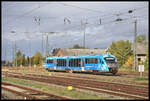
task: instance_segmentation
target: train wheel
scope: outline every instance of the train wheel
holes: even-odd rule
[[[68,73],[72,73],[73,71],[70,69],[66,69],[67,74]]]
[[[112,73],[113,73],[112,70],[112,68],[111,68],[108,70]]]
[[[73,73],[73,71],[71,70],[69,70],[69,73]]]
[[[117,73],[112,73],[114,75]]]
[[[93,70],[93,74],[95,75],[100,71],[97,70]]]
[[[119,70],[112,70],[113,75],[115,75],[118,71]]]

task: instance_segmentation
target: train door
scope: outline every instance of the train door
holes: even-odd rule
[[[98,56],[97,58],[96,56],[95,61],[94,68],[93,69],[97,70],[99,62]]]
[[[56,67],[57,61],[58,60],[54,59],[54,68],[56,71]]]
[[[103,71],[104,63],[102,59],[100,57],[100,71]]]
[[[82,58],[82,61],[81,70],[84,71],[84,58]]]

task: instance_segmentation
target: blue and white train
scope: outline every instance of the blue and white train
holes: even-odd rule
[[[114,55],[108,54],[103,54],[103,55],[87,56],[73,56],[57,57],[46,57],[45,61],[45,65],[44,65],[46,69],[53,70],[65,70],[69,72],[76,71],[76,70],[79,71],[91,71],[95,73],[96,72],[110,72],[114,74],[116,74],[118,71],[118,67],[117,60]]]

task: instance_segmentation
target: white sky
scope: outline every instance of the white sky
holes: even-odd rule
[[[5,57],[5,47],[6,49],[6,57],[8,60],[12,59],[12,49],[14,45],[14,41],[16,41],[17,49],[19,49],[27,56],[33,56],[37,51],[42,52],[42,33],[47,32],[61,32],[58,34],[49,35],[49,46],[50,52],[54,48],[69,48],[76,44],[83,46],[83,26],[81,26],[81,19],[84,23],[87,19],[86,29],[85,34],[86,32],[86,47],[93,48],[108,48],[112,41],[125,40],[130,40],[132,43],[134,36],[134,22],[137,18],[137,34],[144,34],[148,36],[148,2],[2,2],[2,59],[6,58]],[[46,37],[44,37],[44,55],[46,51]],[[40,27],[34,19],[40,17]],[[64,25],[64,18],[69,19],[71,23],[66,22]],[[124,20],[120,22],[114,21],[118,18],[122,18]],[[30,52],[29,43],[31,43],[31,54]],[[129,10],[133,10],[133,13],[128,13]],[[99,19],[101,19],[101,24],[99,24]],[[11,33],[11,31],[15,31],[17,33]],[[121,14],[118,17],[117,14]],[[24,33],[28,31],[30,33]]]

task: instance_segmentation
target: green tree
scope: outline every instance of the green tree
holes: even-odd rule
[[[39,65],[41,65],[42,57],[41,53],[40,52],[36,52],[33,59],[34,64]]]
[[[124,67],[128,69],[132,69],[133,63],[133,54],[131,57],[130,55],[124,65]]]
[[[148,70],[149,68],[149,64],[148,66],[149,62],[149,54],[147,49],[146,52],[146,60],[143,62],[145,70]]]
[[[26,61],[27,61],[25,57],[25,54],[23,54],[22,59],[22,65],[25,66],[26,65]]]
[[[147,44],[146,43],[146,36],[142,34],[142,35],[137,36],[136,39],[137,43]]]
[[[20,66],[22,63],[22,54],[20,50],[16,53],[17,62],[17,66]]]
[[[86,49],[84,48],[89,49],[86,47],[80,46],[77,44],[76,43],[73,47],[73,49]]]
[[[26,63],[29,67],[30,63],[30,59],[28,55],[26,59]]]
[[[128,57],[132,55],[133,53],[133,51],[131,49],[131,44],[128,39],[127,41],[119,40],[121,41],[113,42],[112,43],[109,48],[110,49],[108,49],[110,53],[116,56],[118,63],[119,67],[121,67],[124,63],[125,65],[126,60],[127,62]]]
[[[30,57],[31,65],[34,65],[34,56],[32,57]]]

